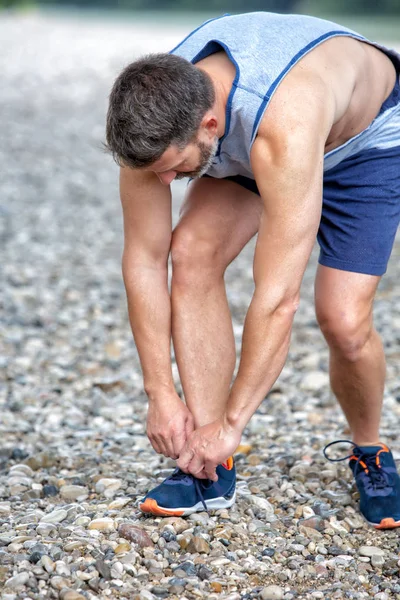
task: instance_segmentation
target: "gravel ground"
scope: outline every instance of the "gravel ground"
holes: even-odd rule
[[[230,598],[286,598],[400,598],[398,531],[379,532],[367,526],[357,512],[357,495],[346,463],[326,463],[321,450],[328,441],[349,436],[343,416],[328,389],[327,349],[314,319],[312,285],[316,264],[316,251],[305,274],[301,307],[296,317],[289,359],[275,387],[249,424],[235,458],[238,472],[238,499],[232,510],[197,514],[187,518],[154,519],[140,515],[135,501],[170,473],[176,463],[154,453],[144,432],[147,407],[141,384],[139,364],[128,323],[120,266],[122,227],[117,184],[118,168],[101,150],[107,97],[113,78],[125,64],[143,52],[169,49],[188,31],[187,27],[164,28],[140,23],[89,22],[34,14],[2,16],[0,23],[1,121],[0,239],[1,243],[0,396],[0,585],[3,600],[58,598],[68,600],[103,598]],[[377,326],[383,337],[389,363],[381,434],[400,460],[398,421],[400,413],[400,243],[396,244],[388,272],[380,287],[375,310]],[[239,351],[243,318],[252,293],[252,254],[255,243],[250,243],[227,273],[228,290]],[[175,220],[184,185],[175,187]]]

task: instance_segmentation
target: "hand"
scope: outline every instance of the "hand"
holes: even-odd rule
[[[156,452],[172,459],[177,459],[188,437],[194,429],[194,417],[184,403],[176,393],[162,396],[159,400],[154,400],[150,401],[147,415],[147,427],[146,432],[151,444]]]
[[[201,479],[209,479],[213,481],[218,481],[218,477],[216,473],[216,467],[232,455],[238,446],[240,442],[242,432],[227,423],[225,419],[221,418],[211,423],[196,429],[189,437],[181,453],[177,462],[177,466],[183,471],[193,475]]]

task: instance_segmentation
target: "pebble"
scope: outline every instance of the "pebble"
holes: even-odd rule
[[[301,381],[301,389],[306,390],[311,392],[315,392],[319,391],[323,388],[327,387],[329,383],[329,376],[327,373],[319,371],[311,371],[305,375]]]
[[[261,596],[262,600],[282,600],[284,597],[284,590],[280,587],[276,585],[269,585],[271,586],[264,587],[261,591]]]
[[[59,493],[59,489],[54,485],[47,485],[47,484],[43,486],[43,493],[44,497],[54,497],[58,495]]]
[[[210,547],[206,540],[201,537],[195,536],[193,537],[192,537],[186,549],[188,552],[193,553],[204,553],[208,554],[210,551]]]
[[[133,500],[130,498],[121,497],[114,500],[110,503],[108,507],[110,511],[111,510],[121,509],[123,508]]]
[[[86,597],[74,590],[67,590],[65,591],[61,591],[60,594],[60,600],[86,600]]]
[[[358,551],[361,557],[362,556],[368,557],[377,556],[384,556],[385,554],[384,550],[378,547],[364,545],[359,547]]]
[[[321,517],[314,515],[316,516],[310,516],[309,518],[301,519],[299,521],[299,525],[301,525],[308,528],[314,529],[320,532],[324,530],[325,526],[325,522]]]
[[[108,517],[102,517],[104,518],[100,518],[92,520],[88,525],[88,529],[94,530],[105,531],[114,531],[115,529],[115,525],[114,520]]]
[[[74,485],[65,485],[60,488],[60,494],[63,499],[71,502],[76,501],[82,501],[86,499],[89,495],[89,491],[87,487]]]
[[[5,581],[5,585],[6,589],[8,587],[14,589],[18,588],[25,585],[29,580],[29,573],[24,571],[25,572],[21,572]]]
[[[57,509],[59,510],[55,510],[50,513],[43,516],[40,522],[41,523],[59,523],[66,519],[68,515],[67,511],[63,509]]]
[[[385,564],[386,560],[384,555],[377,554],[373,554],[371,557],[371,563],[373,567],[377,568],[381,568]]]
[[[112,498],[122,485],[122,481],[118,479],[112,478],[104,478],[99,480],[96,484],[96,491],[98,494],[102,494],[107,498]]]
[[[257,507],[263,510],[268,514],[272,514],[274,513],[274,509],[273,507],[267,499],[257,496],[252,495],[248,497],[249,501]]]
[[[118,529],[118,532],[120,536],[136,544],[141,548],[148,547],[153,547],[154,545],[152,541],[148,535],[145,530],[140,527],[134,525],[128,524],[121,524]]]

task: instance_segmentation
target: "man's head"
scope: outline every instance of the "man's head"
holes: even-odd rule
[[[155,165],[158,173],[176,171],[176,177],[198,177],[207,170],[217,149],[216,121],[211,112],[215,99],[213,83],[208,75],[181,57],[167,54],[153,54],[140,59],[127,66],[117,78],[110,93],[106,132],[106,146],[118,164],[135,168],[150,168]]]

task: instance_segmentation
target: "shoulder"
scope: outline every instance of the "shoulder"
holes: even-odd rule
[[[256,179],[266,173],[291,172],[291,176],[296,177],[304,172],[312,169],[316,162],[320,163],[323,159],[326,141],[334,123],[335,103],[334,97],[328,85],[314,72],[306,70],[291,73],[282,82],[274,94],[262,119],[250,153],[252,169]]]
[[[271,155],[281,154],[287,152],[296,147],[303,147],[305,140],[324,145],[334,122],[335,114],[335,102],[334,95],[328,84],[313,70],[305,68],[293,70],[285,77],[276,90],[261,120],[251,152],[252,156],[262,147],[264,154],[268,149]]]

